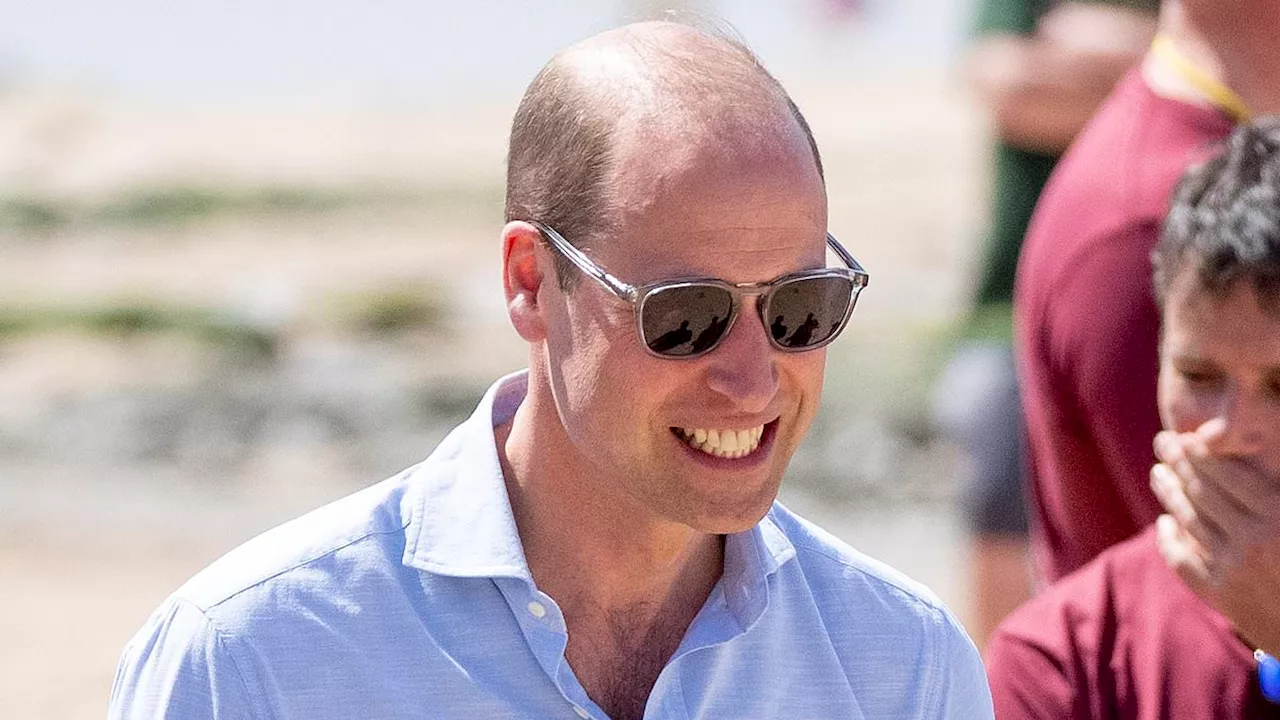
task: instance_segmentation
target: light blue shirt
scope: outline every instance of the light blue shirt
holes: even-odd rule
[[[471,418],[453,431],[427,460],[412,469],[261,535],[212,564],[168,598],[126,646],[118,668],[109,713],[112,720],[166,718],[322,719],[443,718],[493,719],[606,718],[586,693],[565,659],[566,625],[555,600],[537,589],[526,564],[496,453],[493,428],[511,417],[526,391],[523,373],[496,382]],[[723,574],[651,690],[645,718],[948,718],[975,720],[992,717],[990,697],[979,655],[953,616],[931,593],[776,504],[752,530],[726,537]]]

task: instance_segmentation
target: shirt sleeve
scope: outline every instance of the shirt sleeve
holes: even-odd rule
[[[1161,509],[1147,482],[1153,461],[1152,440],[1160,428],[1156,391],[1158,371],[1159,318],[1151,290],[1152,267],[1148,254],[1158,228],[1141,225],[1119,230],[1092,247],[1055,288],[1049,351],[1053,376],[1071,391],[1078,420],[1087,424],[1087,431],[1108,476],[1088,481],[1110,483],[1123,503],[1129,526],[1117,529],[1117,537],[1097,539],[1103,549],[1154,521]]]
[[[108,720],[226,720],[256,719],[263,716],[252,707],[248,688],[226,645],[226,640],[201,610],[182,600],[172,598],[163,604],[126,646],[118,665],[108,711]]]
[[[934,717],[944,720],[990,720],[993,716],[992,700],[982,660],[974,645],[955,618],[948,612],[944,612],[940,643],[941,667],[946,669],[941,673],[937,693],[937,713]]]

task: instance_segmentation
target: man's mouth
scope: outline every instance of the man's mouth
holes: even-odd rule
[[[741,458],[753,453],[759,446],[766,426],[760,425],[752,428],[741,429],[672,428],[675,434],[691,447],[712,456],[729,459]]]

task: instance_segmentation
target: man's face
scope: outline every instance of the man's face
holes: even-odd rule
[[[1158,401],[1165,428],[1178,432],[1201,430],[1214,454],[1245,460],[1280,480],[1280,317],[1261,308],[1251,281],[1238,281],[1226,295],[1214,295],[1203,288],[1191,269],[1185,269],[1172,285],[1164,312]]]
[[[619,301],[585,277],[568,294],[549,290],[546,363],[573,466],[579,468],[592,499],[633,509],[644,518],[681,524],[703,532],[735,532],[753,525],[770,507],[788,462],[813,418],[822,388],[825,352],[783,353],[772,347],[753,298],[747,298],[733,327],[715,350],[694,359],[663,359],[649,354],[638,336],[633,306]],[[825,259],[826,198],[812,155],[797,127],[771,138],[748,140],[710,132],[698,142],[661,140],[643,131],[624,133],[617,146],[620,231],[589,253],[612,274],[633,285],[690,276],[715,277],[731,282],[758,282],[803,269],[822,267]],[[721,458],[693,446],[704,430],[722,438],[731,432],[743,457]]]

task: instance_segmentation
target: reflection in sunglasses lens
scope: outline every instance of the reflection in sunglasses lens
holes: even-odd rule
[[[649,295],[644,304],[641,319],[641,324],[644,340],[653,352],[674,357],[686,356],[706,351],[719,340],[728,324],[733,302],[731,294],[725,288],[709,285],[683,285],[659,290]]]
[[[728,326],[733,308],[733,295],[725,288],[713,285],[689,284],[663,288],[649,294],[642,305],[641,324],[643,338],[652,352],[671,357],[684,357],[705,352],[717,344]],[[826,343],[839,331],[849,308],[855,286],[848,278],[837,276],[797,278],[777,285],[769,295],[765,307],[766,326],[775,344],[784,349],[803,349]]]
[[[840,328],[846,315],[853,287],[848,279],[834,275],[793,280],[775,288],[769,298],[766,309],[770,334],[776,343],[783,348],[805,348],[828,341]]]

